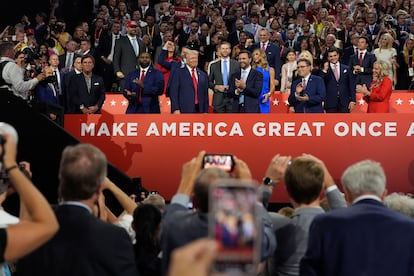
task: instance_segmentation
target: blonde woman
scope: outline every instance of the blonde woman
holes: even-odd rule
[[[296,56],[295,50],[291,48],[289,48],[286,55],[286,63],[282,65],[281,72],[281,85],[280,92],[283,93],[290,93],[291,86],[292,82],[293,74],[297,67]]]
[[[389,68],[389,70],[388,74],[391,80],[393,80],[394,85],[398,84],[397,83],[397,76],[396,72],[397,68],[396,57],[397,57],[397,53],[396,49],[392,47],[394,40],[392,36],[388,33],[385,33],[381,35],[379,43],[379,48],[374,49],[373,53],[376,57],[377,61],[383,61],[387,63]]]
[[[404,45],[403,50],[398,54],[397,59],[397,72],[398,81],[396,87],[397,90],[406,90],[414,88],[414,37],[412,37],[407,39]]]
[[[259,98],[260,113],[270,113],[270,97],[274,91],[275,87],[275,72],[274,68],[270,67],[267,60],[266,55],[264,51],[260,49],[253,50],[252,58],[253,62],[252,67],[263,74],[263,83],[261,95]]]
[[[389,102],[392,91],[392,82],[388,75],[389,73],[389,66],[387,62],[381,60],[375,62],[373,66],[373,80],[371,84],[369,89],[364,85],[356,85],[356,91],[363,94],[365,100],[368,104],[368,113],[389,113],[390,106]]]

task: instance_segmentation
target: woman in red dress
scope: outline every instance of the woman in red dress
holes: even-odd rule
[[[177,57],[176,45],[172,42],[164,44],[167,49],[167,56],[165,60],[167,62],[175,61],[177,62],[181,62],[181,58]],[[164,92],[163,94],[165,95],[168,82],[170,74],[170,69],[164,67],[158,63],[156,67],[156,69],[160,70],[162,73],[164,77]]]
[[[382,61],[375,61],[373,68],[373,81],[372,81],[369,89],[364,85],[357,85],[356,89],[358,93],[362,93],[366,102],[368,103],[368,113],[390,113],[390,98],[392,91],[392,80],[388,76],[389,70],[389,66],[386,62]]]

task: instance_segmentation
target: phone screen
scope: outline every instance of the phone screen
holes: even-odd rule
[[[233,171],[234,167],[234,160],[232,155],[230,154],[206,154],[203,159],[203,168],[215,167],[219,167],[225,171],[229,172]]]
[[[219,248],[213,269],[218,272],[236,272],[240,275],[249,274],[255,271],[257,262],[258,242],[258,222],[256,214],[257,199],[256,186],[251,182],[243,182],[239,180],[231,179],[233,180],[225,180],[215,183],[210,190],[209,229],[210,236],[214,238],[219,244]]]

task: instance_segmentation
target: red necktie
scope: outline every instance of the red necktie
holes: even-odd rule
[[[138,97],[137,101],[139,105],[140,104],[142,103],[142,98],[143,90],[144,89],[140,88],[138,90]],[[140,81],[144,82],[145,76],[145,69],[144,71],[143,69],[140,77]]]
[[[266,51],[266,47],[264,46],[266,46],[265,43],[262,43],[262,50],[265,51]]]
[[[359,53],[359,64],[362,65],[363,58],[363,54],[361,50]]]
[[[192,79],[195,92],[195,104],[198,104],[198,84],[197,79],[195,74],[195,70],[193,67],[192,72]]]

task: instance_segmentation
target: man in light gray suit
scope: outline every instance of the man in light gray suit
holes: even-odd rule
[[[269,258],[266,263],[263,275],[299,275],[299,264],[307,248],[309,229],[314,217],[325,212],[320,206],[319,198],[324,188],[329,205],[331,209],[345,207],[347,206],[345,199],[335,184],[333,179],[323,162],[312,155],[305,154],[296,158],[290,162],[290,156],[282,156],[276,155],[272,160],[266,173],[266,177],[263,183],[275,183],[284,179],[287,191],[294,209],[292,217],[290,218],[274,213],[270,213],[272,218],[278,245],[273,257]],[[263,199],[266,200],[270,197],[274,184],[272,185],[265,185],[260,188],[264,191],[267,187],[268,192],[263,193]]]
[[[232,113],[233,98],[228,93],[230,76],[234,73],[238,72],[240,69],[239,63],[237,61],[230,59],[231,48],[231,44],[228,42],[224,42],[219,45],[220,58],[219,60],[211,63],[209,74],[209,88],[213,90],[214,92],[212,103],[213,109],[215,113]]]
[[[137,63],[137,57],[141,54],[139,53],[145,52],[146,47],[138,35],[138,25],[136,21],[129,21],[126,25],[127,35],[119,38],[116,41],[113,60],[114,71],[119,81],[120,92],[123,92],[124,86],[125,78],[128,74],[136,69]]]

